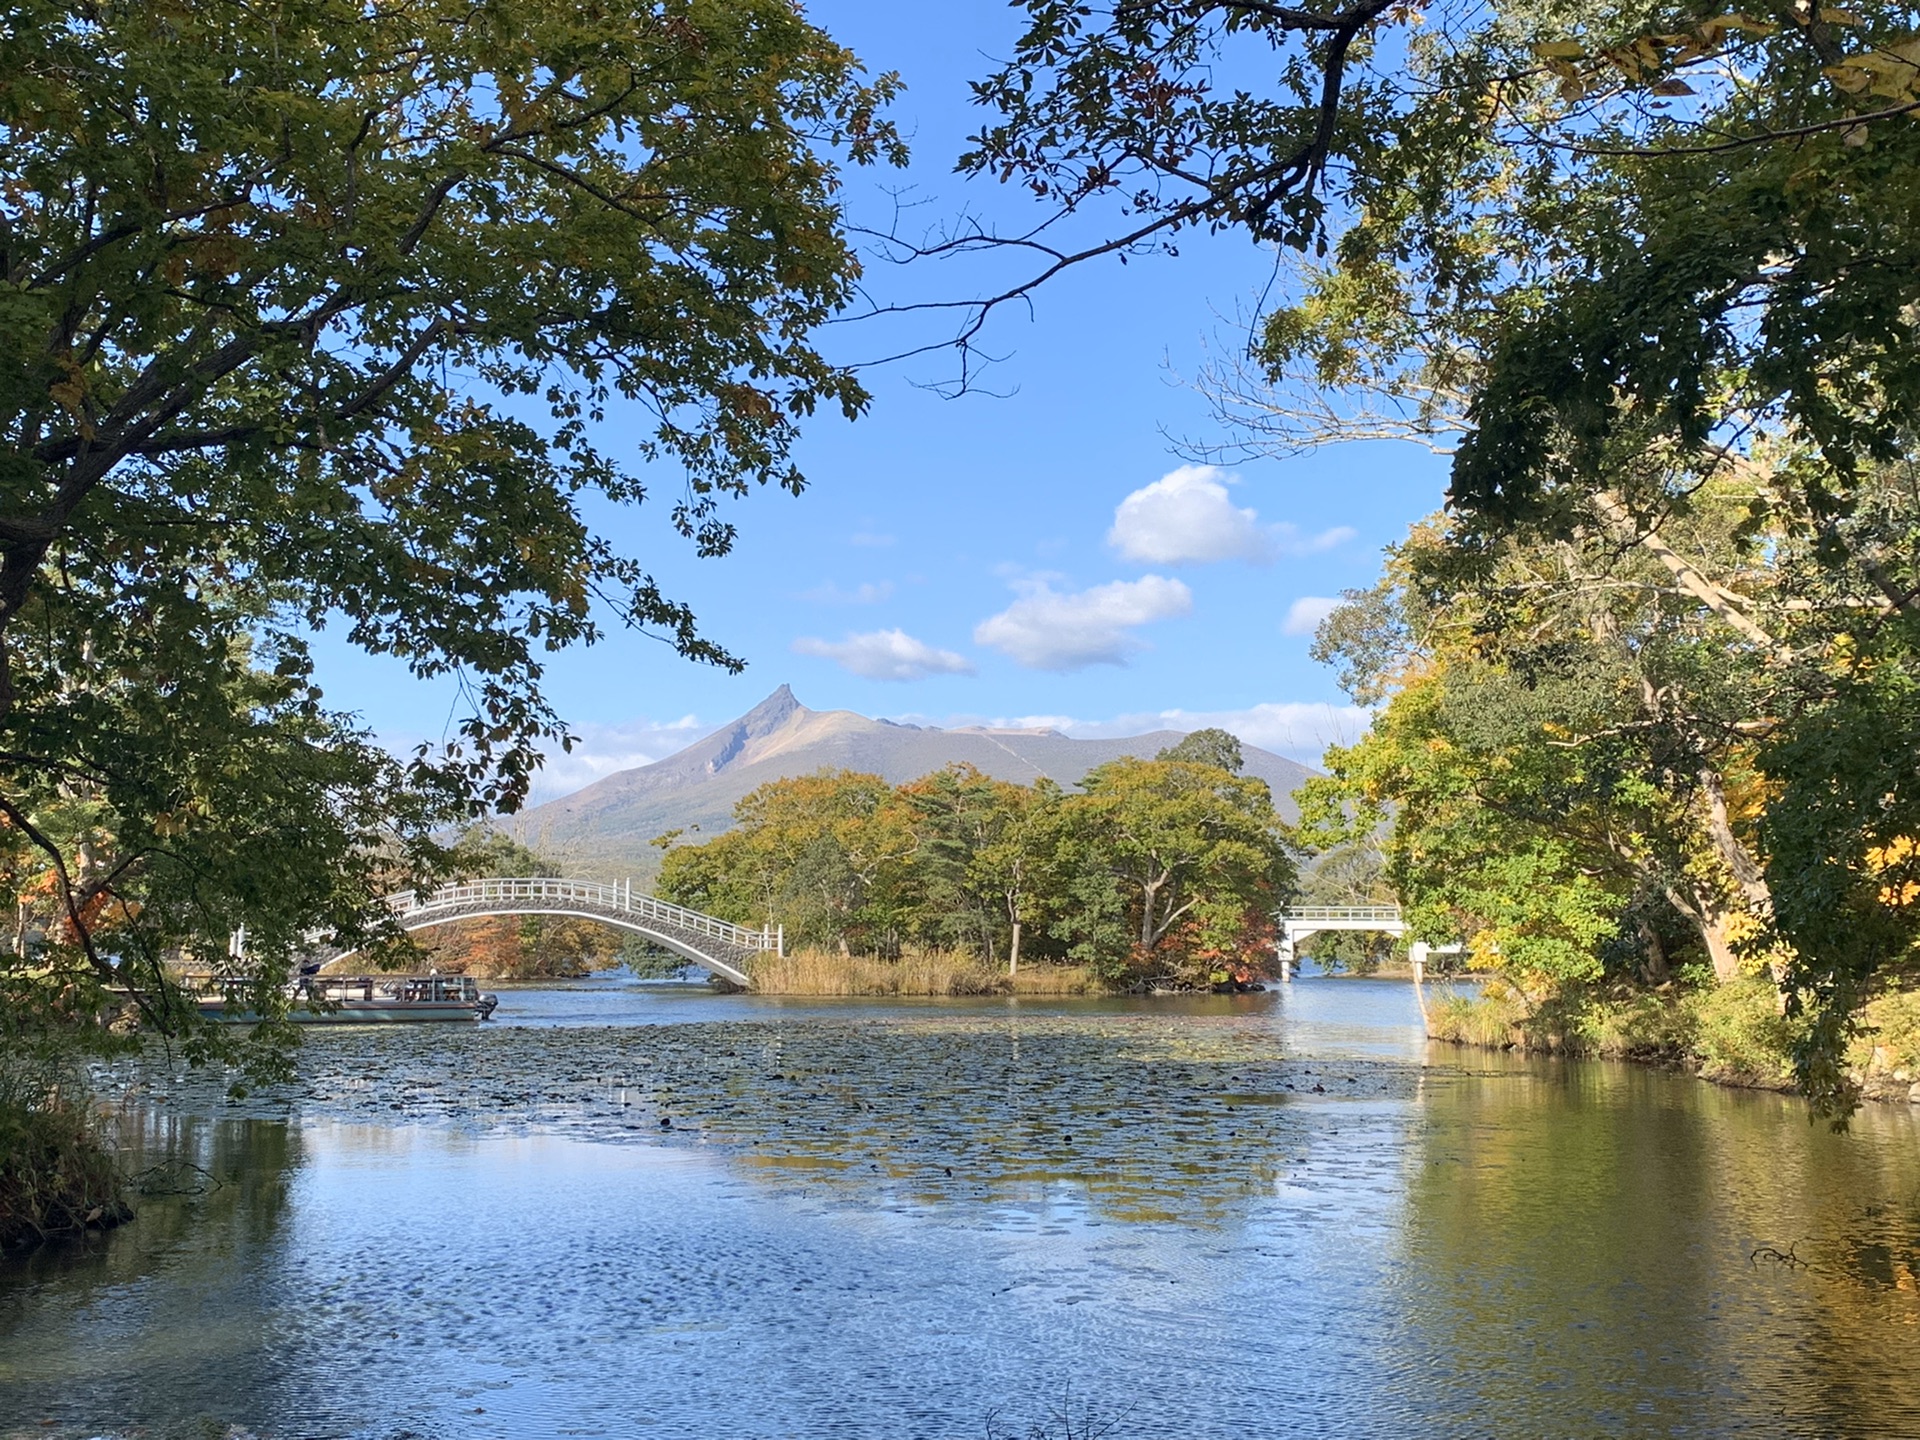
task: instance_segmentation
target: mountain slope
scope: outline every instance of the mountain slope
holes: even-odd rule
[[[939,728],[897,724],[844,711],[817,712],[804,707],[784,685],[746,714],[667,759],[605,777],[578,792],[527,810],[504,823],[510,834],[584,876],[649,876],[657,869],[659,854],[647,842],[667,830],[680,829],[711,835],[728,827],[736,801],[766,782],[829,768],[877,773],[895,785],[954,763],[968,763],[997,778],[1027,785],[1044,776],[1070,787],[1097,765],[1126,756],[1150,757],[1181,739],[1180,731],[1160,731],[1119,739],[1075,739],[1050,729]],[[1315,771],[1258,747],[1244,746],[1245,773],[1268,781],[1280,812],[1291,820],[1297,813],[1290,793]]]

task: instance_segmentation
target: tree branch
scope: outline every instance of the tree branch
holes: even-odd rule
[[[1615,540],[1644,549],[1668,570],[1683,589],[1748,641],[1771,656],[1780,653],[1780,643],[1746,613],[1750,602],[1712,581],[1670,547],[1659,534],[1657,527],[1642,527],[1616,491],[1599,490],[1590,498],[1591,507]]]

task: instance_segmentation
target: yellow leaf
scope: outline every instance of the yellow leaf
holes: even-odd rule
[[[1583,47],[1575,42],[1562,41],[1538,44],[1533,47],[1533,54],[1539,59],[1570,59],[1582,57],[1585,53]]]

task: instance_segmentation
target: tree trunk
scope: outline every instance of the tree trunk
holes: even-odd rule
[[[1020,953],[1021,929],[1021,922],[1016,918],[1012,923],[1008,973],[1011,976],[1017,973]]]
[[[1159,884],[1142,881],[1141,885],[1142,893],[1142,908],[1139,943],[1142,953],[1149,953],[1154,947],[1155,934],[1154,913]]]
[[[1726,929],[1730,911],[1717,895],[1695,888],[1684,891],[1675,887],[1667,887],[1666,893],[1675,910],[1695,927],[1708,951],[1717,983],[1725,984],[1739,975],[1739,959],[1727,938]]]
[[[1669,967],[1664,945],[1656,928],[1644,915],[1637,918],[1637,925],[1644,951],[1643,973],[1649,985],[1659,986],[1669,978]]]
[[[1701,765],[1700,778],[1709,802],[1709,827],[1717,851],[1732,873],[1753,915],[1770,919],[1773,912],[1771,893],[1761,864],[1733,830],[1722,777],[1711,765]],[[1775,947],[1768,966],[1777,990],[1777,1003],[1781,1013],[1785,1014],[1788,959]]]
[[[1726,935],[1726,911],[1715,911],[1706,917],[1699,928],[1712,960],[1716,983],[1723,985],[1737,979],[1740,973],[1740,962]]]
[[[1724,784],[1719,772],[1711,765],[1702,764],[1697,772],[1708,801],[1709,830],[1716,850],[1733,875],[1748,903],[1758,913],[1765,914],[1771,912],[1771,895],[1760,864],[1733,831]]]

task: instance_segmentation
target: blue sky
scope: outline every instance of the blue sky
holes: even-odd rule
[[[699,561],[665,523],[674,477],[659,476],[660,503],[606,516],[607,531],[698,612],[706,632],[751,663],[739,677],[684,662],[658,641],[626,632],[552,661],[551,694],[584,743],[570,756],[552,756],[538,799],[670,753],[789,682],[805,705],[934,723],[1049,723],[1082,735],[1223,723],[1251,741],[1310,761],[1329,740],[1352,737],[1358,723],[1326,671],[1306,657],[1314,603],[1375,578],[1381,548],[1442,502],[1445,462],[1407,446],[1359,445],[1212,471],[1185,464],[1167,437],[1220,438],[1203,398],[1184,383],[1271,281],[1274,258],[1238,237],[1188,237],[1176,258],[1092,262],[1047,284],[1029,310],[1000,312],[984,339],[999,360],[981,392],[950,400],[925,387],[951,373],[941,355],[868,371],[872,410],[856,424],[816,419],[799,451],[812,485],[802,497],[760,492],[733,508],[741,539],[731,556]],[[1011,224],[1024,216],[1019,194],[952,175],[952,162],[978,118],[964,87],[1010,47],[1019,13],[996,3],[938,8],[822,0],[811,15],[876,70],[898,69],[909,87],[895,113],[915,148],[911,171],[854,176],[848,201],[855,220],[885,226],[894,211],[889,191],[908,186],[914,232],[968,210]],[[357,711],[394,745],[444,734],[456,698],[322,637],[319,677],[334,705]],[[977,295],[1004,272],[964,260],[932,266],[869,265],[869,288],[880,298]],[[834,357],[852,361],[949,334],[951,321],[930,317],[889,333],[870,323],[839,326],[825,341]]]

